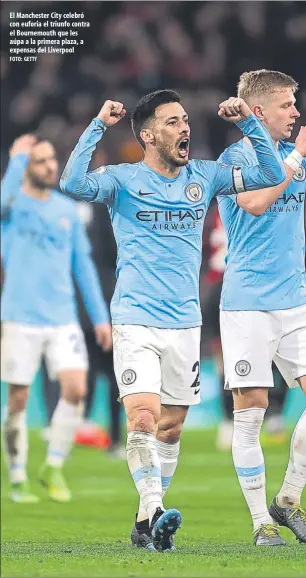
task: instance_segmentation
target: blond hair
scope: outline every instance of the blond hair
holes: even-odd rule
[[[263,69],[252,71],[241,74],[237,88],[237,95],[248,103],[250,99],[265,96],[272,94],[278,90],[289,88],[295,93],[298,88],[298,83],[290,76],[284,73],[276,71]]]

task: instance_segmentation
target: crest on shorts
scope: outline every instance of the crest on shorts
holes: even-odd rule
[[[128,369],[124,371],[121,378],[124,385],[129,385],[135,382],[136,378],[136,373],[135,371],[131,369]]]
[[[186,185],[185,191],[186,197],[192,202],[196,202],[201,200],[203,196],[203,191],[201,186],[197,183],[192,183],[187,186]]]
[[[243,360],[236,362],[235,369],[236,373],[240,376],[246,376],[250,373],[251,369],[251,366],[249,362],[244,360]]]
[[[302,165],[295,173],[293,177],[294,180],[300,182],[304,180],[305,180],[306,176],[306,172],[304,167]]]

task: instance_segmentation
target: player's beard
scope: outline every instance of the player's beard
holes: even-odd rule
[[[57,176],[50,174],[50,176],[46,176],[45,178],[41,178],[37,176],[32,173],[29,174],[29,179],[32,185],[33,186],[38,189],[44,189],[42,190],[53,188],[56,186],[57,180]]]
[[[157,144],[158,152],[161,161],[166,165],[170,166],[174,168],[185,166],[189,161],[188,156],[184,158],[179,157],[179,155],[176,151],[174,147],[166,143],[160,142]]]

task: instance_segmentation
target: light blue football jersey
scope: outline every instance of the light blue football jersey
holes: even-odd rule
[[[77,212],[76,203],[55,190],[51,191],[50,196],[44,200],[37,199],[23,193],[21,186],[28,160],[28,155],[20,154],[14,156],[10,161],[2,182],[1,201],[1,255],[4,271],[4,282],[1,299],[1,321],[12,321],[22,324],[34,326],[50,326],[63,325],[77,322],[77,306],[73,281],[74,276],[79,286],[93,325],[109,321],[108,307],[103,297],[96,270],[91,258],[91,248],[86,234]]]
[[[218,203],[220,216],[228,236],[228,250],[220,305],[222,310],[279,310],[297,307],[306,303],[305,242],[305,232],[304,219],[306,184],[306,164],[305,159],[303,165],[293,178],[289,185],[279,198],[262,216],[256,217],[251,215],[238,206],[235,197],[218,197]],[[258,164],[255,151],[242,139],[225,150],[219,158],[220,162],[241,164],[241,166],[250,167]],[[291,143],[280,141],[278,148],[281,158],[285,159],[295,146]]]
[[[88,168],[92,154],[106,129],[100,119],[95,118],[84,132],[71,155],[63,173],[60,183],[62,191],[73,197],[93,202],[104,202],[108,205],[118,250],[117,267],[117,282],[111,305],[112,323],[117,324],[133,324],[164,328],[187,328],[201,325],[201,313],[199,299],[199,273],[201,261],[203,224],[209,203],[214,195],[227,195],[235,193],[235,184],[241,180],[241,170],[210,161],[192,160],[186,166],[182,167],[178,176],[172,179],[161,176],[143,162],[102,167],[88,174]],[[256,189],[260,186],[272,186],[284,180],[285,174],[283,165],[270,136],[257,119],[252,114],[248,119],[240,122],[239,126],[255,145],[260,165],[242,169],[243,180],[248,189]]]

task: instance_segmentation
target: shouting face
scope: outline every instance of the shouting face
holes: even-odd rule
[[[143,139],[146,143],[146,146],[150,145],[155,148],[155,153],[161,162],[174,167],[180,167],[186,165],[189,159],[190,128],[188,121],[188,116],[184,109],[180,103],[175,102],[161,105],[156,108],[154,118],[149,121],[148,125],[142,132]]]

